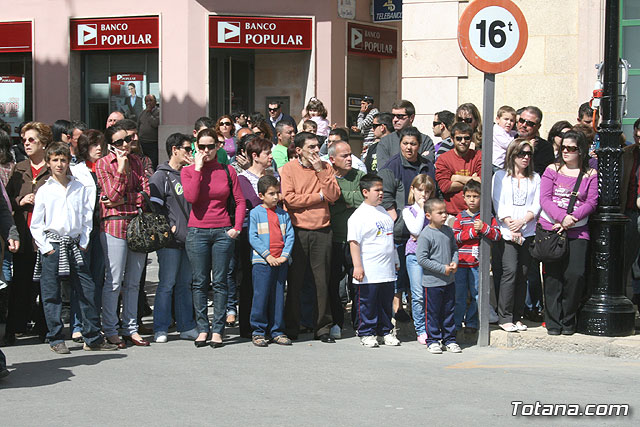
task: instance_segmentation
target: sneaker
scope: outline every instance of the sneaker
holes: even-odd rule
[[[449,343],[451,344],[447,344],[446,347],[447,351],[454,353],[460,353],[463,351],[457,343]]]
[[[180,336],[179,334],[180,339],[191,340],[196,340],[199,335],[197,328],[193,328],[193,329],[182,332],[180,332]]]
[[[506,324],[502,324],[498,325],[505,331],[508,332],[517,332],[518,330],[518,329],[515,324],[511,323],[504,323]]]
[[[341,339],[341,329],[339,325],[333,325],[330,330],[330,336],[335,339]]]
[[[489,323],[494,324],[498,322],[499,321],[499,317],[491,305],[489,308]]]
[[[435,354],[442,354],[443,352],[441,347],[439,343],[437,342],[433,342],[435,343],[431,343],[427,348],[430,353]]]
[[[400,346],[400,342],[393,334],[389,333],[390,334],[384,335],[384,345],[391,346]]]
[[[268,346],[268,342],[266,341],[264,336],[260,335],[253,335],[252,338],[252,342],[255,346],[260,347],[266,347]]]
[[[379,347],[378,341],[376,336],[365,336],[361,337],[361,344],[366,347],[371,348]]]
[[[154,341],[157,343],[165,343],[168,341],[168,337],[166,333],[164,332],[156,332],[154,335]]]
[[[425,345],[426,345],[427,337],[428,337],[426,333],[421,333],[417,338],[417,340],[420,344]]]
[[[285,335],[279,335],[277,336],[272,338],[271,341],[276,343],[276,344],[288,346],[292,345],[292,343],[290,339]]]
[[[90,346],[85,343],[82,348],[86,351],[114,351],[118,350],[118,346],[117,344],[113,344],[107,341],[108,340],[104,340],[99,344]]]
[[[70,354],[69,350],[64,342],[63,342],[53,345],[50,346],[51,351],[58,354]]]
[[[525,331],[527,330],[527,326],[520,321],[519,321],[517,322],[516,322],[515,326],[518,332],[519,331]]]

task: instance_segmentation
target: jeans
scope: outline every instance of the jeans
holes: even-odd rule
[[[100,227],[93,229],[90,235],[88,249],[85,255],[89,264],[89,271],[95,285],[94,298],[94,303],[99,313],[102,305],[102,297],[105,275],[105,263],[104,254],[100,240]],[[71,323],[72,333],[81,332],[82,326],[82,322],[79,313],[80,313],[78,301],[75,291],[72,290],[71,297]]]
[[[417,263],[417,258],[415,254],[408,254],[406,257],[406,267],[409,278],[411,293],[411,308],[415,331],[418,336],[426,333],[426,319],[425,314],[424,291],[422,284],[423,268]]]
[[[186,242],[186,250],[191,264],[193,279],[192,288],[197,327],[199,333],[209,333],[210,329],[214,333],[220,334],[224,332],[228,290],[227,283],[228,271],[230,260],[233,255],[235,241],[228,236],[227,231],[232,227],[224,227],[208,229],[203,228],[189,227]],[[207,290],[213,274],[214,310],[211,328],[210,328],[207,310]]]
[[[400,245],[396,245],[396,249],[398,257],[400,264],[400,268],[397,272],[397,278],[395,282],[395,288],[394,290],[395,294],[402,293],[408,290],[410,286],[410,282],[407,269],[405,253],[406,249],[406,242]]]
[[[42,263],[41,279],[40,283],[46,322],[49,330],[47,335],[51,346],[64,342],[63,329],[64,325],[61,318],[62,305],[61,286],[58,274],[60,247],[59,243],[51,243],[55,251],[49,255],[42,255],[41,259]],[[94,305],[94,284],[90,276],[85,256],[83,253],[84,266],[78,266],[70,253],[70,270],[69,283],[77,294],[83,325],[82,331],[85,342],[89,345],[93,345],[102,341],[102,337],[100,333],[100,323],[97,309]]]
[[[166,333],[171,323],[171,315],[172,293],[175,297],[175,315],[178,332],[185,332],[195,328],[195,322],[193,312],[193,301],[191,289],[192,277],[191,267],[185,248],[165,248],[157,250],[159,269],[159,280],[156,292],[153,316],[155,333]]]
[[[530,311],[542,311],[543,307],[542,282],[540,275],[540,262],[532,258],[530,268],[529,266],[527,281],[527,290],[525,302],[525,307]]]
[[[478,297],[478,267],[459,267],[455,274],[455,301],[454,316],[456,329],[461,330],[463,320],[466,327],[478,329],[479,325],[478,316],[478,307],[477,303]],[[470,293],[470,301],[467,307],[467,297]]]
[[[237,315],[238,303],[238,290],[236,280],[236,268],[238,264],[238,255],[237,251],[234,251],[230,259],[227,277],[228,293],[227,299],[226,314],[229,315]]]
[[[258,335],[274,337],[284,334],[284,317],[285,285],[288,269],[288,262],[274,268],[267,264],[257,263],[253,265],[253,299],[250,320],[253,335]]]
[[[117,238],[102,231],[100,237],[104,253],[104,257],[106,264],[106,275],[102,295],[102,311],[103,331],[107,337],[117,335],[118,316],[117,314],[118,298],[122,290],[122,326],[124,335],[131,335],[137,333],[137,317],[139,284],[146,257],[144,253],[133,252],[128,249],[126,239]]]

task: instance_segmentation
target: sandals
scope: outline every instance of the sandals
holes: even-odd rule
[[[498,325],[505,331],[508,332],[516,332],[518,331],[518,327],[515,324],[511,323],[506,323]]]
[[[266,347],[268,346],[268,342],[266,340],[264,336],[260,335],[253,335],[252,338],[252,342],[255,346],[260,347]]]
[[[275,343],[280,345],[284,345],[288,346],[292,345],[292,341],[285,335],[279,335],[275,337],[273,337],[271,341]]]

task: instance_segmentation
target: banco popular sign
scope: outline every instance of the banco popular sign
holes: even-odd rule
[[[397,31],[394,29],[359,24],[348,22],[348,29],[349,38],[348,43],[348,53],[385,58],[397,58]]]
[[[295,50],[312,50],[312,18],[287,18],[220,16],[210,16],[209,25],[209,47],[214,48],[276,49]]]
[[[159,48],[159,22],[158,17],[123,17],[124,18],[76,19],[71,20],[70,34],[72,50],[107,50],[138,49]]]

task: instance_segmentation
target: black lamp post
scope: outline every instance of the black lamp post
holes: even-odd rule
[[[626,336],[634,333],[635,310],[631,302],[624,296],[625,274],[623,268],[624,238],[625,224],[629,219],[620,212],[620,187],[623,167],[622,161],[620,110],[618,105],[619,41],[620,0],[606,0],[603,97],[601,103],[602,121],[599,133],[601,147],[596,151],[598,158],[598,181],[599,201],[597,210],[590,220],[593,225],[591,237],[592,247],[592,295],[578,315],[578,332],[590,335],[611,336]]]

